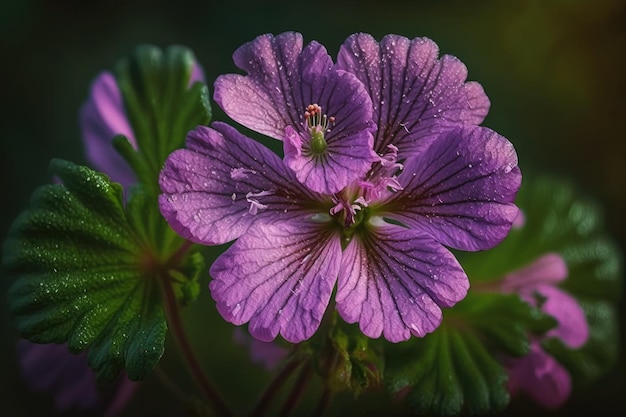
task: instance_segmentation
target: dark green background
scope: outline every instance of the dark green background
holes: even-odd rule
[[[230,55],[240,45],[262,33],[295,30],[303,33],[306,41],[319,40],[335,55],[341,42],[352,32],[369,32],[379,39],[389,32],[411,37],[428,36],[438,43],[442,52],[458,56],[469,67],[469,79],[481,82],[492,102],[492,109],[484,124],[511,139],[518,151],[522,170],[538,170],[573,178],[585,192],[597,198],[605,206],[607,230],[623,249],[626,245],[626,174],[625,96],[626,2],[619,0],[358,1],[272,2],[157,0],[149,1],[9,0],[0,4],[1,89],[0,138],[0,236],[3,240],[10,223],[25,206],[34,187],[48,181],[47,164],[53,156],[85,163],[77,122],[78,107],[86,97],[90,81],[100,70],[109,69],[139,43],[152,43],[162,47],[175,43],[191,46],[204,68],[210,85],[219,73],[235,71]],[[2,279],[1,325],[3,334],[0,358],[0,414],[14,416],[28,415],[50,409],[50,398],[29,393],[19,378],[14,355],[14,334],[6,316],[4,293],[9,283]],[[556,415],[617,414],[626,410],[626,376],[623,349],[620,362],[607,377],[589,389],[575,391],[568,405]],[[520,415],[539,410],[531,405],[513,405],[505,414]],[[154,399],[141,395],[138,401],[148,404]],[[201,299],[209,297],[204,281]],[[226,120],[217,108],[215,118]]]

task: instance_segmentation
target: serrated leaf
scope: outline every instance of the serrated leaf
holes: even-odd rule
[[[168,269],[177,269],[181,281],[194,281],[202,264],[194,258],[186,262],[185,267],[168,261],[173,253],[153,251],[151,242],[144,239],[156,237],[147,229],[163,227],[150,219],[150,210],[144,210],[145,218],[140,219],[138,213],[149,204],[149,198],[139,190],[132,192],[126,210],[121,187],[103,175],[88,168],[55,159],[51,164],[51,171],[62,183],[42,186],[34,192],[28,209],[19,216],[12,226],[3,248],[3,262],[9,276],[16,278],[8,294],[10,311],[21,336],[38,343],[66,343],[73,352],[89,349],[88,362],[101,379],[113,379],[123,368],[133,380],[143,379],[154,367],[162,355],[167,329],[158,281],[168,275]],[[182,240],[174,236],[170,245],[161,246],[173,251]]]
[[[182,46],[171,46],[163,51],[152,45],[138,46],[132,56],[119,62],[114,73],[122,94],[126,111],[139,149],[135,151],[123,138],[116,138],[115,145],[135,171],[141,183],[146,184],[155,196],[159,192],[157,181],[159,172],[167,156],[174,150],[183,146],[187,132],[199,125],[207,125],[211,118],[211,109],[207,85],[197,82],[189,87],[189,82],[195,58],[190,50]]]
[[[407,342],[405,347],[387,349],[386,355],[389,365],[384,379],[392,393],[408,389],[410,401],[417,414],[445,416],[457,415],[462,412],[472,415],[481,415],[501,410],[508,403],[509,397],[504,385],[507,378],[506,372],[496,358],[495,352],[504,352],[517,356],[527,353],[529,347],[528,334],[530,330],[544,332],[555,325],[555,321],[521,300],[518,296],[495,293],[471,293],[453,309],[446,310],[443,323],[436,331],[422,339],[415,339]]]

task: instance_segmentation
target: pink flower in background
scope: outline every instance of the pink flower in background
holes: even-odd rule
[[[18,359],[21,373],[28,387],[34,391],[49,393],[54,397],[55,410],[59,413],[65,413],[69,411],[101,411],[103,416],[108,417],[116,416],[123,410],[135,391],[137,384],[131,381],[124,375],[120,376],[114,385],[113,395],[105,395],[101,386],[97,383],[96,375],[87,364],[87,351],[76,355],[72,354],[64,344],[36,344],[23,339],[18,341]]]
[[[92,167],[105,173],[114,181],[120,183],[126,188],[136,182],[135,175],[124,159],[112,146],[112,139],[118,135],[124,135],[136,150],[137,145],[132,128],[124,107],[123,99],[120,89],[114,76],[111,72],[106,71],[99,74],[91,84],[89,97],[80,110],[80,126],[87,158]],[[189,82],[189,87],[198,81],[204,81],[203,71],[198,63],[194,61]]]
[[[555,253],[549,253],[539,258],[529,265],[504,277],[501,288],[503,292],[519,294],[522,299],[534,306],[539,306],[543,312],[555,318],[558,324],[544,335],[542,339],[532,339],[529,355],[508,360],[509,377],[508,388],[511,393],[523,391],[540,404],[549,408],[555,408],[563,404],[571,393],[571,377],[568,371],[541,347],[541,340],[548,338],[559,338],[568,348],[577,349],[583,346],[589,337],[589,327],[583,310],[575,298],[559,288],[558,284],[567,277],[567,267],[561,256]]]

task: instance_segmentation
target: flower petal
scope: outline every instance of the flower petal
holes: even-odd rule
[[[204,83],[205,81],[205,77],[203,69],[195,59],[192,64],[190,78],[188,84],[188,88],[190,88],[193,84],[197,82],[201,82]]]
[[[285,130],[285,162],[296,174],[298,180],[314,191],[326,194],[332,194],[339,191],[365,174],[371,167],[372,163],[379,159],[373,149],[373,133],[375,126],[371,121],[372,113],[371,101],[362,84],[352,74],[342,71],[333,71],[310,77],[303,75],[303,87],[310,94],[303,94],[303,106],[313,103],[319,104],[334,120],[323,133],[327,146],[320,155],[311,154],[309,142],[311,135],[304,120],[296,126],[287,126]],[[313,60],[308,55],[308,46],[303,52],[303,61]],[[300,144],[299,147],[292,144]]]
[[[561,339],[566,345],[572,349],[576,349],[582,347],[587,341],[589,337],[589,328],[584,311],[576,299],[572,296],[557,287],[550,285],[540,285],[534,290],[546,299],[542,306],[542,310],[556,319],[558,323],[557,327],[550,330],[545,336],[547,338],[553,337]]]
[[[92,82],[89,98],[80,109],[80,125],[88,159],[93,167],[107,174],[114,181],[119,182],[125,187],[134,183],[136,179],[132,170],[112,145],[112,139],[117,135],[124,135],[135,149],[137,147],[133,132],[126,115],[120,90],[113,75],[108,72],[103,72]]]
[[[220,76],[215,83],[215,100],[231,118],[249,128],[285,142],[285,162],[296,174],[299,180],[313,191],[328,194],[337,192],[367,172],[377,157],[373,150],[373,130],[371,100],[361,82],[352,74],[334,69],[332,61],[323,46],[316,42],[312,42],[303,48],[301,35],[288,32],[277,36],[263,35],[239,48],[234,55],[235,62],[242,69],[248,72],[247,76],[232,74]],[[305,115],[308,106],[314,104],[321,106],[323,114],[333,118],[334,122],[324,123],[320,120],[327,147],[320,155],[312,154],[310,144],[311,136]]]
[[[247,127],[276,139],[282,140],[286,126],[300,124],[304,113],[302,93],[302,70],[298,64],[303,46],[302,35],[294,32],[286,32],[274,37],[270,34],[265,34],[243,45],[235,51],[233,58],[237,66],[249,75],[228,74],[219,76],[214,83],[214,99],[230,118]],[[316,67],[320,70],[329,69],[332,65],[332,61],[322,46],[316,43],[317,61]]]
[[[401,158],[426,144],[442,132],[463,124],[479,125],[488,113],[490,103],[481,86],[475,82],[466,82],[467,69],[461,61],[451,55],[445,55],[438,59],[438,46],[429,38],[416,38],[412,40],[396,35],[387,35],[379,43],[370,35],[361,33],[350,36],[341,47],[337,61],[338,67],[354,73],[365,85],[368,90],[374,106],[374,119],[379,127],[375,140],[375,151],[382,155],[390,144],[397,146]]]
[[[398,182],[405,188],[390,197],[385,207],[390,211],[387,215],[410,227],[414,227],[427,232],[444,245],[463,250],[481,250],[493,247],[507,235],[518,213],[513,201],[521,183],[521,173],[517,165],[517,156],[511,143],[503,137],[484,127],[463,127],[445,134],[425,151],[406,161],[403,172],[398,176]]]
[[[251,224],[260,219],[300,217],[306,210],[302,204],[318,198],[299,185],[291,171],[285,168],[279,157],[259,143],[238,133],[234,128],[222,123],[213,123],[212,128],[200,126],[187,135],[187,148],[173,152],[166,161],[160,177],[161,194],[159,201],[161,212],[174,230],[187,239],[204,244],[220,244],[233,240],[246,231]]]
[[[324,224],[296,221],[273,224],[258,224],[251,228],[214,262],[210,270],[213,279],[210,284],[211,293],[217,304],[217,308],[226,321],[239,325],[250,321],[249,330],[254,337],[264,341],[272,341],[279,333],[289,342],[296,343],[309,338],[317,329],[327,307],[338,273],[341,256],[340,238]]]
[[[509,380],[507,386],[510,392],[515,393],[520,390],[525,392],[534,400],[541,405],[548,408],[556,408],[563,404],[569,396],[571,391],[571,378],[567,370],[552,357],[541,348],[538,342],[532,342],[529,354],[520,358],[510,359],[509,370]]]
[[[567,266],[563,258],[558,253],[547,253],[537,259],[529,265],[508,274],[502,279],[502,292],[533,292],[540,284],[555,284],[565,279],[568,274]]]
[[[349,323],[358,322],[362,333],[375,339],[382,334],[388,341],[395,342],[407,340],[411,334],[421,337],[437,328],[442,318],[441,307],[450,307],[465,297],[469,286],[467,276],[453,255],[429,236],[414,230],[409,230],[395,226],[373,228],[366,233],[356,234],[345,250],[339,275],[336,299],[338,312]]]
[[[76,355],[69,352],[67,345],[55,344],[38,344],[29,342],[25,340],[18,340],[18,358],[22,374],[28,386],[35,391],[47,392],[53,395],[55,399],[55,408],[60,414],[72,409],[81,410],[93,410],[97,409],[101,401],[95,374],[87,364],[87,352]]]

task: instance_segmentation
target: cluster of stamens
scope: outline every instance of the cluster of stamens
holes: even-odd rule
[[[326,114],[322,114],[322,107],[315,103],[307,106],[304,116],[307,126],[309,130],[317,129],[321,129],[322,132],[328,130],[330,125],[335,123],[335,118],[332,116],[328,117]]]

